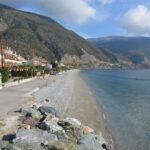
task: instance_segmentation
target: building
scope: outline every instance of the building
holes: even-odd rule
[[[3,49],[3,54],[4,66],[10,68],[15,65],[20,65],[27,64],[27,60],[21,56],[16,54],[16,52],[14,52],[10,49],[12,48],[7,48],[9,47]],[[0,56],[0,68],[1,66],[1,54]]]
[[[37,55],[34,59],[30,60],[28,60],[28,64],[30,65],[39,66],[46,66],[48,63],[49,62],[45,59],[41,57],[37,57]]]

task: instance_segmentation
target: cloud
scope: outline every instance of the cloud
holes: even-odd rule
[[[127,31],[128,32],[129,32],[137,34],[146,35],[150,35],[150,9],[148,8],[143,5],[138,5],[137,7],[126,12],[121,20],[121,27]]]
[[[113,0],[99,0],[101,4],[105,5],[110,4],[115,1]]]
[[[96,10],[94,7],[90,6],[90,3],[94,0],[0,0],[0,3],[14,7],[18,9],[21,9],[33,11],[35,12],[37,9],[41,14],[46,15],[50,17],[54,17],[61,20],[66,21],[73,24],[82,24],[86,22],[91,19],[95,18]]]

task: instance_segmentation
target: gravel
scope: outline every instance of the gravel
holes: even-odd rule
[[[50,84],[49,84],[45,87],[41,88],[39,91],[34,94],[34,96],[37,100],[38,104],[42,100],[48,99],[49,101],[50,106],[56,108],[56,109],[62,117],[63,116],[67,108],[68,104],[72,97],[73,93],[73,87],[74,83],[73,76],[73,71],[68,71],[60,75],[57,75],[53,77],[55,81]]]

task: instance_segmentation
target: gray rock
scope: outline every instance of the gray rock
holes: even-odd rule
[[[15,149],[17,150],[44,150],[44,147],[40,146],[42,145],[38,145],[33,143],[28,144],[30,143],[16,143],[14,146],[20,149]]]
[[[42,122],[38,124],[38,128],[44,130],[50,131],[50,127],[44,122]]]
[[[67,118],[65,119],[64,120],[64,121],[69,123],[74,126],[79,128],[80,126],[81,128],[81,122],[78,120],[74,118]]]
[[[23,121],[22,123],[28,125],[30,125],[31,128],[35,128],[38,124],[38,120],[37,122],[34,118],[30,117],[26,117]]]
[[[45,131],[38,129],[33,129],[29,130],[23,129],[19,129],[16,135],[16,137],[13,141],[13,143],[26,144],[36,143],[36,144],[40,145],[41,143],[45,143],[51,141],[57,140],[57,136],[53,134],[49,133],[46,131]]]
[[[69,120],[69,122],[66,120],[62,120],[58,122],[58,125],[62,126],[65,131],[65,133],[69,138],[70,141],[75,142],[75,143],[83,137],[83,133],[82,129],[79,125],[75,123],[75,124],[70,122]]]
[[[55,108],[46,106],[41,106],[40,108],[39,106],[39,111],[43,114],[51,113],[52,114],[57,117],[59,117],[60,116]]]
[[[104,143],[105,142],[103,138],[100,136],[90,133],[88,134],[78,142],[77,149],[78,150],[105,150],[102,146]]]
[[[12,144],[11,144],[7,141],[0,141],[0,149],[3,150],[22,150],[22,149]]]
[[[58,131],[54,133],[57,135],[58,140],[64,141],[68,141],[69,139],[69,138],[65,132],[63,129],[62,131]]]
[[[48,150],[76,150],[76,148],[75,144],[70,142],[70,143],[59,141],[55,141],[53,142],[49,142],[48,145]]]
[[[27,114],[31,114],[31,116],[35,119],[39,121],[43,116],[41,114],[36,108],[22,108],[21,111],[25,117]]]

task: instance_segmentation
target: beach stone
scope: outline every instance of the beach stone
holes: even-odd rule
[[[91,128],[87,126],[84,126],[83,129],[83,134],[94,133],[94,130]]]
[[[72,127],[72,125],[67,121],[63,120],[59,120],[58,123],[58,125],[63,127],[65,129]]]
[[[16,142],[15,147],[19,148],[19,150],[44,150],[44,148],[40,145],[39,145],[32,143],[17,143]]]
[[[20,128],[29,129],[27,130],[31,129],[31,126],[26,124],[21,124],[20,126],[19,124],[19,128]]]
[[[41,114],[36,108],[22,108],[21,111],[23,114],[25,116],[29,114],[31,114],[32,118],[33,118],[39,121],[43,116]]]
[[[78,127],[80,128],[76,127],[75,128],[76,135],[78,140],[82,139],[84,136],[82,128]]]
[[[52,141],[54,142],[49,142],[47,148],[48,146],[48,150],[76,150],[76,147],[74,143],[70,143],[59,141]]]
[[[30,125],[31,128],[35,128],[38,124],[38,120],[37,122],[34,118],[30,117],[26,117],[23,121],[22,123],[28,125]]]
[[[64,129],[60,126],[59,126],[56,124],[52,122],[42,122],[37,126],[41,129],[46,130],[50,132],[50,133],[54,133],[62,130]]]
[[[59,120],[59,118],[51,114],[48,114],[44,120],[45,121],[49,121],[57,123]]]
[[[46,115],[44,114],[50,113],[55,116],[58,117],[60,116],[55,108],[46,106],[42,106],[38,108],[40,109],[39,110],[42,114]]]
[[[53,116],[51,120],[46,119],[45,122],[48,126],[50,130],[51,133],[55,133],[55,132],[63,130],[64,129],[60,126],[58,124],[59,119],[55,117],[54,118]]]
[[[57,125],[57,124],[52,123],[54,122],[46,122],[47,126],[49,127],[49,131],[52,133],[56,133],[55,132],[63,130],[63,128],[62,127]]]
[[[44,130],[50,131],[50,129],[48,125],[44,122],[40,122],[38,125],[38,128]]]
[[[69,139],[69,138],[66,134],[64,130],[59,131],[55,132],[55,135],[57,135],[58,140],[64,141],[68,141]]]
[[[9,150],[13,149],[13,144],[12,146],[9,142],[5,141],[0,141],[0,149],[3,150]]]
[[[52,133],[56,133],[55,132],[63,130],[64,129],[60,126],[58,124],[59,119],[52,115],[48,115],[43,122],[42,122],[37,126],[41,129],[46,130]]]
[[[16,134],[16,138],[13,141],[13,143],[28,144],[35,143],[39,145],[42,143],[44,143],[48,141],[52,141],[57,140],[57,136],[53,134],[49,133],[46,131],[45,131],[38,129],[33,129],[29,130],[23,129],[19,129]]]
[[[83,136],[83,131],[81,126],[78,125],[80,124],[75,124],[75,126],[69,122],[65,120],[60,120],[58,123],[58,125],[62,126],[65,131],[66,134],[69,138],[69,140],[75,143],[79,142],[77,141],[80,140]]]
[[[49,106],[50,104],[50,100],[46,99],[44,100],[43,100],[36,104],[36,105],[38,108],[42,106]]]
[[[78,120],[74,118],[68,118],[64,119],[64,121],[69,123],[74,126],[79,127],[81,126],[81,122]]]
[[[106,142],[104,140],[101,136],[90,133],[88,134],[78,142],[77,149],[78,150],[107,150],[105,149],[104,149],[102,145]]]

